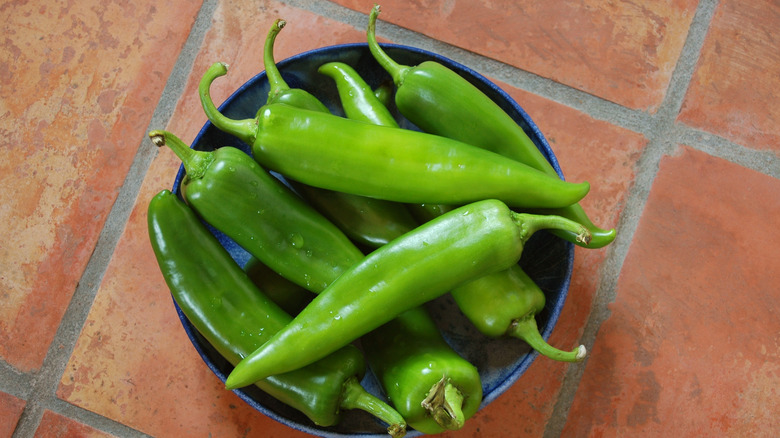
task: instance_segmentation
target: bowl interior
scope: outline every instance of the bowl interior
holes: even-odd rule
[[[426,304],[448,343],[465,358],[478,368],[482,381],[484,397],[480,408],[484,407],[509,388],[525,371],[537,355],[524,342],[514,339],[490,339],[478,332],[460,312],[448,294]],[[327,47],[303,53],[278,63],[278,67],[290,87],[306,89],[320,99],[334,114],[343,115],[336,88],[331,79],[317,72],[318,67],[326,62],[339,61],[351,65],[374,88],[391,79],[372,57],[366,44],[351,44]],[[525,248],[520,264],[544,291],[547,298],[545,309],[536,317],[542,337],[548,339],[563,307],[570,281],[574,252],[573,244],[540,231],[532,237]],[[345,411],[339,425],[326,428],[315,426],[303,414],[282,404],[253,386],[234,391],[241,399],[266,415],[295,429],[319,436],[387,437],[384,426],[362,411]],[[555,157],[546,140],[528,115],[510,96],[483,76],[460,64],[430,52],[400,45],[383,45],[388,54],[401,64],[415,65],[432,59],[456,71],[488,95],[523,128],[559,174],[563,177]],[[267,79],[264,72],[252,78],[232,94],[219,108],[224,114],[233,119],[252,118],[266,101],[268,90]],[[211,370],[224,382],[232,367],[200,336],[176,305],[179,317],[194,346]],[[211,150],[223,146],[234,146],[251,154],[248,145],[206,123],[191,146],[198,150]],[[244,266],[250,255],[224,234],[209,227],[240,266]],[[370,371],[362,382],[368,391],[383,398],[381,389]],[[401,127],[408,129],[418,129],[391,107]],[[174,182],[173,191],[180,195],[179,187],[185,172],[182,165]],[[411,431],[407,436],[417,436],[417,432]]]

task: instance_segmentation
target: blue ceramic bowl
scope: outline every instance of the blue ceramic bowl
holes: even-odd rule
[[[490,339],[478,332],[459,311],[448,294],[427,304],[446,339],[454,349],[477,367],[481,375],[484,397],[480,408],[489,404],[518,380],[538,354],[517,339]],[[336,114],[343,115],[336,88],[331,79],[317,72],[318,66],[331,61],[339,61],[352,65],[373,88],[390,79],[388,74],[374,61],[366,44],[350,44],[323,48],[303,53],[278,63],[282,75],[291,87],[304,89],[314,94]],[[546,307],[536,318],[543,337],[548,339],[561,312],[570,282],[574,251],[573,245],[544,232],[539,232],[531,238],[524,251],[520,264],[545,292],[547,297]],[[316,426],[301,413],[284,405],[252,386],[235,391],[240,398],[262,413],[292,428],[318,436],[329,437],[387,437],[384,426],[363,411],[345,411],[339,425],[326,428]],[[545,138],[525,111],[505,92],[481,75],[462,65],[431,52],[399,45],[383,45],[388,54],[402,64],[415,65],[428,60],[436,61],[456,71],[488,95],[522,127],[562,177],[557,161]],[[264,71],[244,84],[219,107],[231,119],[253,118],[259,107],[265,103],[269,86]],[[194,346],[211,370],[224,382],[232,367],[198,333],[177,306],[177,311],[183,325]],[[212,150],[217,147],[231,145],[250,153],[248,145],[206,123],[191,146],[198,150]],[[250,256],[229,238],[213,229],[211,230],[242,267]],[[382,391],[370,371],[362,381],[364,388],[383,398]],[[177,194],[185,170],[181,167],[175,180],[173,190]],[[409,129],[418,129],[400,115],[396,113],[400,126]],[[418,432],[411,430],[407,436],[419,436]]]

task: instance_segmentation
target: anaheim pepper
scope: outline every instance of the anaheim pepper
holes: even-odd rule
[[[453,210],[405,234],[371,253],[336,279],[322,292],[289,324],[261,347],[241,361],[226,380],[227,388],[242,387],[262,378],[300,368],[353,341],[408,310],[440,296],[457,286],[478,277],[507,268],[517,263],[528,238],[539,229],[565,229],[577,233],[584,239],[590,238],[584,227],[565,218],[515,213],[498,200],[483,200]]]
[[[196,214],[168,190],[163,190],[152,199],[148,208],[148,227],[152,246],[160,268],[174,299],[190,322],[207,341],[226,359],[234,365],[261,345],[293,319],[262,293],[203,224]],[[363,389],[360,383],[366,369],[362,354],[353,346],[345,346],[316,362],[291,372],[258,380],[253,383],[268,394],[303,413],[317,425],[329,426],[337,423],[343,409],[363,409],[389,424],[388,433],[397,438],[405,434],[405,422],[397,412]]]
[[[368,124],[316,111],[311,111],[279,103],[263,105],[252,119],[234,120],[222,115],[211,100],[208,89],[215,78],[227,73],[227,65],[215,62],[202,77],[199,89],[202,105],[210,121],[219,129],[236,136],[251,147],[253,157],[266,168],[305,184],[326,189],[399,202],[461,204],[494,197],[514,207],[563,207],[578,201],[587,194],[590,184],[566,182],[502,156],[455,140],[415,131]]]
[[[400,113],[424,131],[461,141],[499,154],[525,164],[552,177],[558,178],[556,171],[525,132],[507,113],[475,86],[454,71],[437,62],[427,61],[415,66],[400,65],[387,55],[378,44],[375,34],[376,20],[380,10],[379,5],[375,5],[370,12],[367,37],[370,50],[380,65],[391,75],[396,87],[394,101]],[[544,210],[544,214],[552,214],[567,217],[586,226],[593,237],[589,243],[578,241],[577,236],[561,230],[552,232],[578,245],[590,248],[601,248],[613,241],[616,234],[614,229],[605,230],[595,226],[579,204],[573,203]]]

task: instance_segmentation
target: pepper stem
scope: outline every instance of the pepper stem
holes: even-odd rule
[[[168,146],[182,160],[188,179],[196,179],[201,178],[210,164],[214,159],[214,154],[210,152],[194,150],[173,134],[169,132],[161,130],[154,130],[148,134],[152,142],[159,147]]]
[[[367,33],[368,46],[370,51],[379,64],[390,74],[397,88],[401,86],[406,73],[411,67],[402,65],[396,62],[386,54],[386,53],[379,45],[376,38],[376,21],[380,11],[380,5],[375,4],[370,12]]]
[[[406,422],[403,418],[397,411],[381,400],[368,392],[362,387],[356,377],[353,376],[345,381],[342,396],[340,407],[344,409],[360,409],[373,415],[389,425],[387,429],[389,435],[395,438],[400,438],[406,435]]]
[[[534,315],[530,314],[512,322],[507,332],[507,336],[518,338],[526,342],[535,350],[544,356],[557,361],[570,362],[580,362],[585,358],[587,351],[583,344],[569,352],[560,350],[548,344],[543,338],[539,332],[537,324]]]
[[[449,430],[457,430],[462,428],[465,422],[465,417],[462,410],[463,396],[461,392],[452,384],[449,378],[443,376],[431,389],[426,398],[421,402],[422,407],[428,410],[436,423],[443,428]]]
[[[591,238],[590,232],[586,227],[579,223],[561,216],[553,215],[541,215],[526,213],[520,213],[512,212],[515,223],[522,228],[523,241],[526,241],[536,232],[543,229],[567,231],[573,233],[577,242],[581,242],[587,245]]]
[[[286,26],[286,21],[278,18],[273,24],[268,32],[264,47],[263,59],[266,73],[269,83],[269,94],[268,101],[272,102],[276,96],[290,89],[289,85],[283,79],[275,63],[273,52],[275,39],[278,34]]]
[[[222,131],[236,136],[246,143],[251,145],[256,137],[257,121],[253,119],[234,120],[227,117],[221,113],[213,102],[210,95],[210,87],[213,81],[218,77],[224,76],[227,72],[229,66],[225,63],[221,62],[213,63],[201,78],[199,85],[199,93],[202,106],[207,117],[215,127]]]
[[[591,240],[586,244],[576,241],[576,236],[569,232],[558,230],[551,231],[553,234],[566,240],[586,248],[593,249],[601,248],[611,243],[616,237],[616,231],[614,228],[610,229],[603,229],[595,225],[588,216],[580,204],[573,204],[563,208],[534,210],[533,212],[537,214],[553,214],[562,216],[573,220],[585,226],[591,233]]]

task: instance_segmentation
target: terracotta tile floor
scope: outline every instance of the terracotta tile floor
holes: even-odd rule
[[[566,305],[550,341],[557,345],[586,344],[590,353],[585,363],[570,365],[537,359],[514,386],[469,421],[464,429],[444,436],[775,436],[780,427],[780,266],[776,248],[780,238],[780,53],[777,49],[780,5],[767,0],[613,2],[385,1],[379,27],[380,39],[440,52],[496,80],[532,116],[550,142],[569,180],[588,180],[594,188],[582,204],[601,225],[618,227],[618,240],[603,250],[577,250],[573,279]],[[145,138],[149,129],[166,128],[190,143],[206,120],[197,101],[196,85],[202,71],[217,59],[231,64],[231,74],[215,83],[212,95],[218,103],[262,68],[261,47],[269,24],[279,16],[290,23],[275,47],[277,60],[326,45],[363,41],[370,1],[211,1],[57,2],[34,0],[0,5],[3,39],[0,51],[0,147],[0,295],[0,437],[54,436],[259,437],[306,436],[263,416],[224,389],[191,346],[177,318],[148,243],[145,208],[151,196],[171,184],[180,162],[167,150],[159,151]]]

